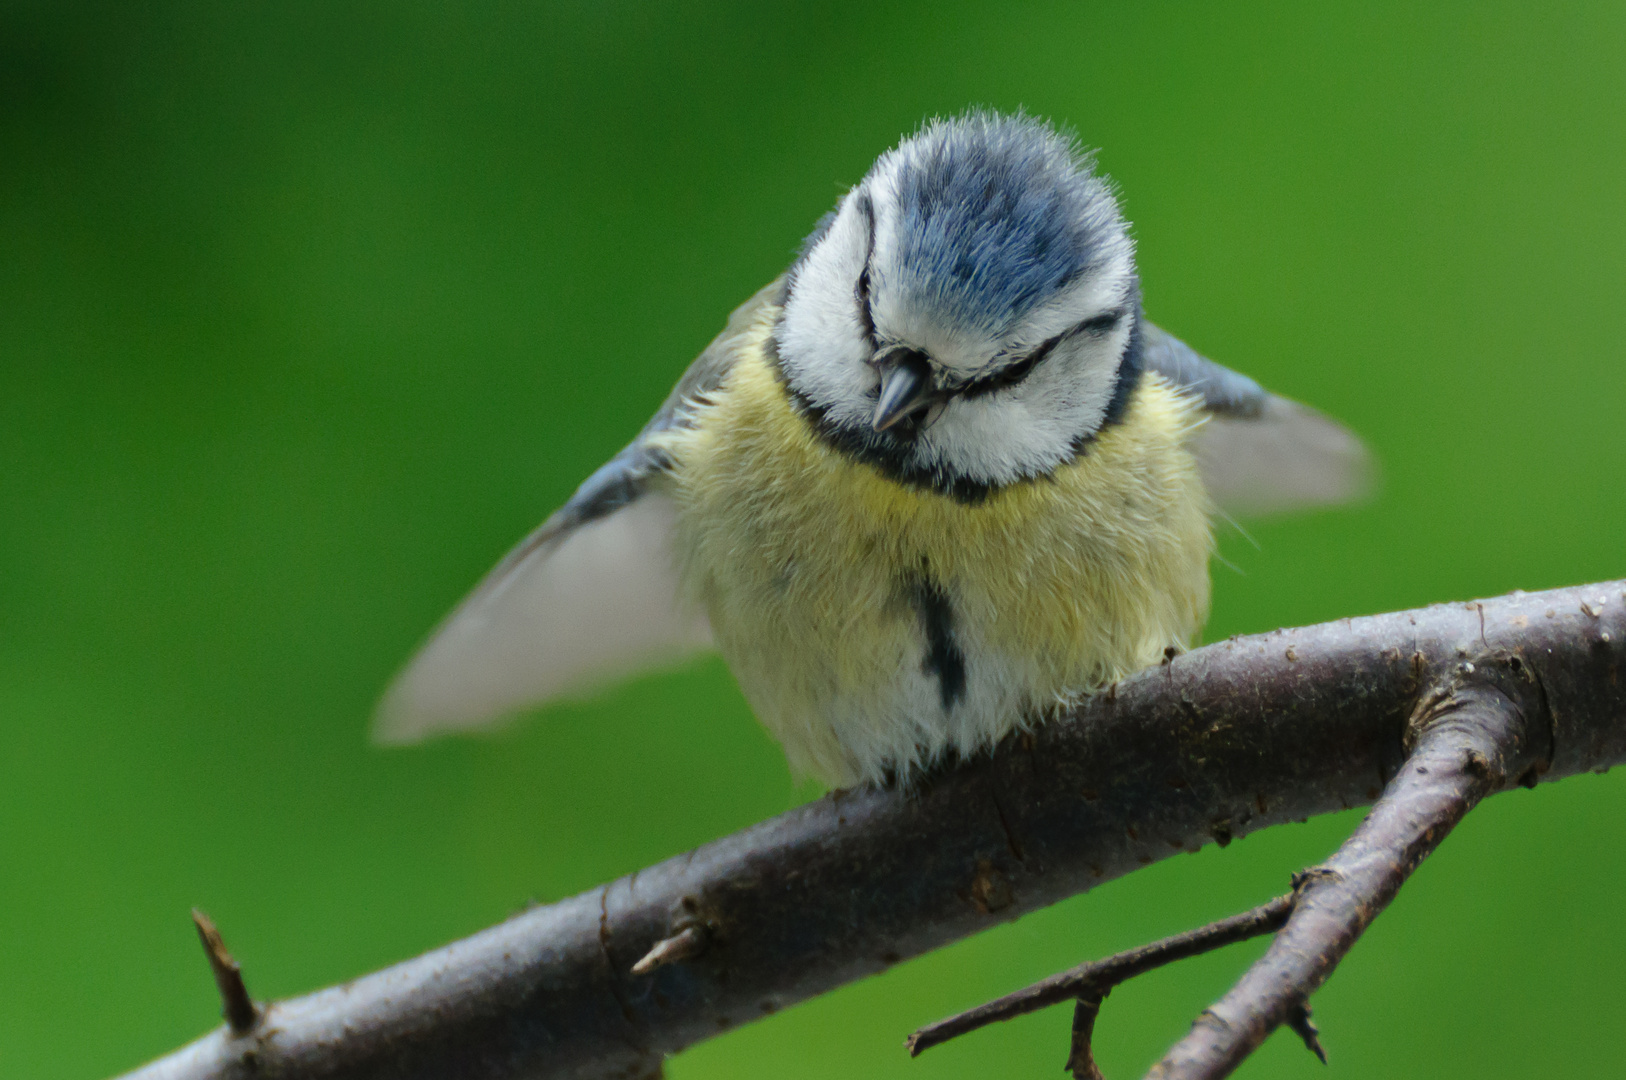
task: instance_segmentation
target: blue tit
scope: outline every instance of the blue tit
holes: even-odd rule
[[[741,306],[636,438],[495,568],[431,638],[383,698],[376,733],[390,743],[482,725],[628,672],[714,647],[726,661],[757,716],[783,746],[793,772],[836,786],[904,781],[949,756],[966,756],[1189,643],[1207,617],[1213,516],[1340,502],[1360,492],[1367,465],[1361,444],[1338,424],[1202,357],[1144,318],[1132,240],[1111,188],[1071,140],[1034,118],[978,113],[931,122],[885,155],[817,226],[788,270]]]

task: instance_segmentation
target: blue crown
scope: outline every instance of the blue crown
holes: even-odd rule
[[[1111,191],[1073,141],[1032,117],[975,112],[955,119],[933,121],[877,163],[877,172],[897,160],[895,258],[889,268],[890,282],[936,317],[950,324],[1002,329],[1103,262],[1124,241],[1123,223]]]

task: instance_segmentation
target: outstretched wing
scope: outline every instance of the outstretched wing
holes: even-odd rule
[[[1375,470],[1370,455],[1358,438],[1342,425],[1305,405],[1267,392],[1253,380],[1201,356],[1184,343],[1149,323],[1143,324],[1143,355],[1145,367],[1200,395],[1210,415],[1194,444],[1204,483],[1216,504],[1229,515],[1250,516],[1354,501],[1369,490]]]
[[[765,287],[732,314],[726,328],[693,363],[637,438],[585,481],[571,499],[501,561],[439,627],[388,689],[375,715],[374,738],[387,743],[412,742],[437,732],[478,728],[525,707],[591,689],[618,676],[677,660],[709,646],[711,637],[704,616],[682,605],[672,542],[675,506],[661,484],[667,464],[649,437],[683,422],[683,405],[720,386],[738,356],[742,335],[778,297],[780,282]]]

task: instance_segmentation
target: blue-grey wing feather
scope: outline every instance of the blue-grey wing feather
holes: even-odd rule
[[[740,339],[759,319],[765,306],[776,301],[782,291],[782,280],[777,278],[732,312],[726,326],[684,373],[657,411],[633,441],[587,479],[561,509],[537,533],[556,532],[612,513],[641,496],[666,470],[669,464],[659,450],[650,445],[650,437],[685,422],[687,404],[701,400],[722,385],[739,356]]]
[[[500,579],[506,569],[517,564],[532,552],[584,524],[617,512],[659,485],[670,464],[658,448],[651,444],[651,436],[686,422],[686,405],[702,399],[722,385],[738,358],[741,336],[757,322],[765,306],[775,302],[783,290],[782,279],[775,279],[732,312],[724,329],[685,371],[649,422],[627,446],[590,475],[564,504],[517,547],[487,576],[487,585]]]
[[[1143,366],[1199,397],[1209,418],[1194,439],[1194,450],[1209,494],[1219,508],[1235,515],[1256,515],[1353,501],[1370,490],[1375,470],[1370,455],[1357,437],[1341,424],[1308,407],[1264,390],[1256,381],[1200,355],[1179,339],[1148,323],[1144,325]]]
[[[1148,322],[1143,327],[1143,364],[1162,375],[1170,382],[1200,395],[1208,413],[1250,419],[1259,417],[1269,395],[1256,381],[1204,357],[1177,338]]]

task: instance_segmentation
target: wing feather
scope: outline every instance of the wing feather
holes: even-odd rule
[[[588,691],[632,671],[679,661],[711,644],[706,618],[681,606],[670,540],[675,508],[665,493],[647,493],[621,510],[533,544],[499,576],[494,576],[452,614],[386,693],[375,719],[375,738],[386,743],[413,742],[433,733],[482,727],[527,706]]]
[[[1201,396],[1209,416],[1194,440],[1194,449],[1207,491],[1223,512],[1238,516],[1256,516],[1354,501],[1366,495],[1374,484],[1375,464],[1361,441],[1342,424],[1302,404],[1266,391],[1253,380],[1202,356],[1176,338],[1148,323],[1144,330],[1143,361],[1146,368]]]
[[[667,463],[649,437],[686,421],[684,405],[720,387],[739,354],[741,336],[779,296],[782,282],[775,280],[734,312],[725,329],[688,369],[639,436],[582,484],[574,496],[505,558],[450,615],[389,687],[375,714],[374,738],[387,743],[413,742],[438,732],[480,728],[528,706],[592,690],[619,676],[682,659],[711,645],[705,617],[683,604],[672,536],[677,507],[661,486]]]

